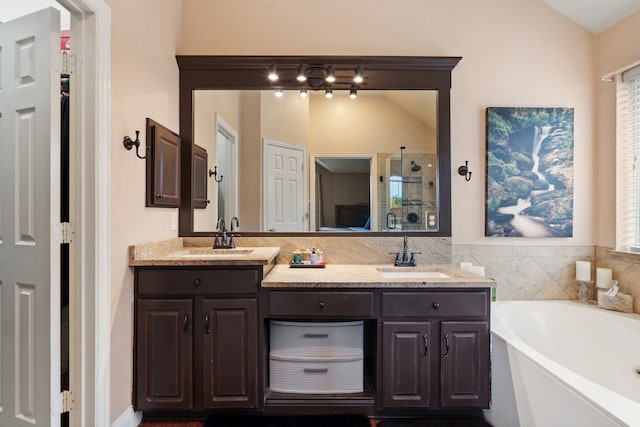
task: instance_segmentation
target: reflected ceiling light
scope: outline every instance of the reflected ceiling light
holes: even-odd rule
[[[354,77],[353,78],[353,82],[358,84],[363,82],[363,70],[361,66],[356,66],[355,71]]]
[[[279,77],[277,73],[277,65],[275,64],[271,64],[269,68],[268,77],[269,80],[273,82],[277,81]]]
[[[299,65],[297,71],[296,80],[300,82],[303,82],[307,80],[306,71],[306,67],[303,65]]]
[[[354,88],[353,87],[350,91],[349,96],[350,99],[356,99],[357,97],[357,90]]]
[[[283,89],[279,88],[275,90],[275,96],[280,98],[284,96],[284,94]]]
[[[327,68],[327,73],[325,79],[325,81],[329,83],[333,83],[336,81],[335,72],[335,66],[331,65],[330,64]]]
[[[329,99],[333,98],[333,93],[332,89],[326,89],[325,93],[325,97]]]
[[[307,89],[301,89],[299,93],[299,96],[302,98],[307,98],[308,96],[308,94]]]

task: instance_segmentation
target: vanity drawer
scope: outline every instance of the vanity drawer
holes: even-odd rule
[[[270,325],[270,354],[274,356],[291,357],[342,357],[363,356],[363,321],[345,322],[292,322],[271,320]]]
[[[362,392],[364,387],[363,362],[363,357],[341,358],[325,358],[321,359],[305,358],[290,358],[275,356],[270,356],[269,365],[269,386],[271,391],[289,393],[322,394],[356,393]]]
[[[150,295],[213,294],[235,294],[256,293],[258,288],[259,280],[257,269],[230,269],[174,268],[172,269],[137,269],[137,286],[138,294],[142,296]]]
[[[487,317],[489,313],[489,296],[487,292],[480,291],[466,292],[462,291],[448,292],[439,292],[384,292],[382,296],[382,312],[384,317],[434,316],[443,317],[453,316],[460,317]]]
[[[368,318],[373,316],[373,294],[369,292],[333,292],[271,291],[268,298],[269,304],[268,312],[270,316],[321,317],[352,318]]]

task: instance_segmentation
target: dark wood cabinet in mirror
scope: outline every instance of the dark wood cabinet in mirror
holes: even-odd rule
[[[179,210],[179,235],[184,236],[209,236],[214,232],[217,219],[222,217],[228,225],[233,217],[238,217],[243,236],[278,235],[363,235],[372,236],[396,233],[425,236],[451,236],[451,197],[450,106],[451,72],[461,57],[334,56],[176,56],[180,72],[180,134],[182,139],[181,190],[182,197]],[[203,165],[200,156],[194,161],[194,156],[205,149],[209,165]],[[206,194],[202,194],[202,167],[206,169]],[[285,166],[297,171],[294,179],[280,168]],[[279,79],[273,82],[267,77],[270,70],[278,72]],[[359,72],[364,77],[360,83],[352,81]],[[283,99],[274,97],[280,89],[285,95]],[[349,100],[348,95],[358,95],[358,100]],[[327,93],[335,96],[328,101]]]

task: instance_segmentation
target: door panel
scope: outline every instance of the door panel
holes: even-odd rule
[[[49,8],[0,25],[0,323],[0,341],[2,345],[0,356],[0,425],[8,427],[60,425],[58,414],[52,415],[52,393],[58,393],[60,388],[60,330],[59,307],[60,252],[52,238],[60,209],[60,123],[59,74],[53,71],[53,54],[59,50],[59,11]]]
[[[265,231],[271,230],[278,231],[307,231],[307,222],[304,167],[304,151],[299,147],[271,141],[265,139],[264,148],[265,158],[264,177],[265,187],[263,201],[263,207],[265,214]]]
[[[443,321],[441,327],[443,351],[441,358],[442,381],[441,406],[446,407],[470,407],[489,408],[489,392],[488,388],[489,380],[489,326],[487,322],[481,321]]]
[[[431,406],[431,371],[430,373],[432,353],[437,350],[437,344],[432,342],[431,323],[426,322],[383,322],[383,346],[385,350],[383,354],[383,407],[388,408],[425,408]]]
[[[203,368],[205,408],[258,408],[258,343],[257,320],[257,301],[253,299],[206,299],[203,305],[204,317]]]

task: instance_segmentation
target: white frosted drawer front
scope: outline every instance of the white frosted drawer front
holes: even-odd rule
[[[315,359],[290,359],[270,355],[270,389],[276,392],[314,394],[358,393],[363,391],[363,358],[326,358],[321,360]]]
[[[347,322],[292,322],[271,320],[270,325],[270,354],[285,357],[312,357],[316,358],[329,357],[350,357],[354,356],[363,357],[363,321]]]

